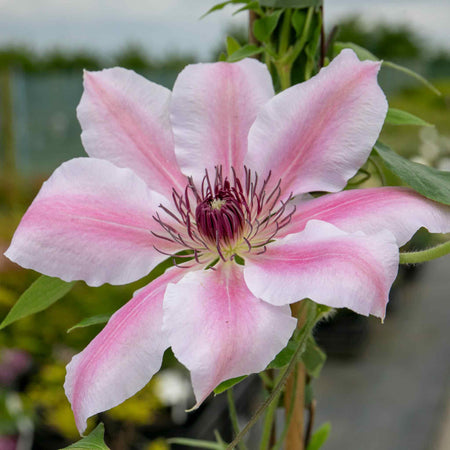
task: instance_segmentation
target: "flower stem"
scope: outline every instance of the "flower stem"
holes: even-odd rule
[[[267,409],[266,417],[265,417],[263,429],[263,433],[260,444],[260,450],[269,450],[271,436],[272,434],[273,424],[275,413],[279,403],[279,399],[281,394],[281,390],[277,396],[272,403]]]
[[[292,9],[286,9],[283,15],[284,15],[282,24],[281,28],[279,46],[278,53],[280,57],[284,56],[288,49],[289,45],[289,41],[291,25],[291,17]]]
[[[296,366],[299,356],[303,353],[308,338],[315,324],[321,315],[321,311],[319,311],[315,304],[311,303],[311,314],[308,314],[306,322],[300,333],[297,347],[288,366],[284,370],[278,382],[268,398],[264,401],[244,428],[238,433],[233,441],[225,449],[230,450],[234,449],[237,445],[255,424],[266,409],[278,395],[282,390],[289,376]]]
[[[285,90],[291,86],[291,75],[292,65],[290,64],[281,63],[275,62],[275,67],[276,67],[279,78],[281,90]]]
[[[286,436],[289,429],[294,410],[295,399],[297,394],[297,385],[298,387],[297,378],[297,372],[298,371],[294,370],[294,388],[291,393],[290,402],[290,406],[285,417],[285,425],[280,437],[273,448],[273,450],[279,450],[282,446],[284,442]]]
[[[400,253],[400,264],[413,264],[420,263],[428,261],[439,258],[446,255],[450,253],[450,240],[441,244],[431,248],[425,250],[414,252],[408,252]]]
[[[234,434],[238,434],[240,430],[239,427],[237,413],[233,396],[232,388],[231,388],[227,390],[227,398],[229,411],[230,419],[232,426]],[[246,450],[246,445],[242,442],[238,444],[238,448],[241,450]]]
[[[299,361],[296,368],[295,373],[291,375],[287,381],[285,393],[285,401],[286,421],[289,413],[292,407],[293,411],[287,433],[285,446],[286,450],[304,450],[304,406],[305,400],[304,396],[306,377],[306,371],[303,363]],[[307,314],[308,302],[299,302],[291,306],[293,316],[298,318],[297,328],[302,329],[305,325],[307,318]],[[298,392],[292,399],[292,391]]]
[[[309,7],[308,10],[305,22],[303,29],[302,34],[295,44],[289,57],[291,64],[296,60],[300,53],[303,49],[309,37],[310,29],[312,22],[314,14],[314,7]]]

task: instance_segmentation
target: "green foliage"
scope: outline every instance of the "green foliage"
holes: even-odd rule
[[[385,122],[392,125],[408,125],[425,126],[429,127],[433,125],[414,115],[408,112],[399,109],[393,108],[389,108],[385,120]]]
[[[384,67],[388,67],[395,70],[403,73],[415,79],[427,87],[433,92],[440,97],[441,92],[432,84],[424,77],[416,72],[406,67],[394,63],[390,61],[383,61],[382,64]]]
[[[209,441],[193,439],[185,438],[171,438],[166,441],[170,444],[174,444],[183,445],[189,447],[193,447],[197,449],[225,450],[226,446],[223,444]]]
[[[83,70],[98,70],[106,66],[119,66],[141,72],[152,70],[174,70],[178,72],[188,64],[195,62],[195,58],[191,55],[166,54],[162,59],[154,59],[148,56],[144,49],[135,44],[130,44],[114,55],[104,57],[87,50],[81,50],[69,51],[65,49],[55,49],[38,54],[25,47],[7,46],[0,50],[0,68],[12,68],[34,73],[44,73],[61,71],[68,72],[79,72]]]
[[[326,359],[326,355],[317,345],[313,337],[310,336],[307,341],[304,349],[301,354],[301,358],[307,370],[308,374],[314,377],[318,377]],[[267,369],[282,369],[288,365],[297,349],[299,336],[294,336],[296,337],[290,340],[285,348],[279,352],[271,363],[267,367]],[[217,395],[227,390],[248,377],[246,376],[242,376],[224,381],[214,389],[214,393]]]
[[[328,438],[331,430],[331,424],[328,422],[324,424],[313,434],[309,443],[306,450],[318,450],[321,448]]]
[[[218,385],[214,390],[215,395],[217,395],[224,392],[240,382],[247,378],[247,375],[246,375],[234,378],[225,381]]]
[[[308,339],[306,347],[301,357],[306,369],[308,374],[316,379],[320,374],[321,370],[326,360],[326,355],[319,347],[311,335]]]
[[[229,1],[222,2],[215,5],[209,9],[206,13],[201,16],[201,19],[214,12],[217,11],[221,10],[226,6],[232,3],[232,1],[231,0],[227,0]]]
[[[239,13],[244,11],[251,10],[261,12],[259,1],[252,1],[237,10],[232,14],[233,16]]]
[[[109,450],[109,449],[104,442],[104,426],[101,422],[89,435],[83,438],[79,441],[61,450],[75,449],[98,450]]]
[[[237,40],[233,37],[232,36],[228,36],[226,40],[226,48],[228,55],[231,55],[235,52],[241,48],[241,46]]]
[[[291,17],[291,19],[292,25],[295,30],[297,36],[299,36],[302,32],[305,24],[306,18],[306,10],[296,9],[293,13]]]
[[[422,45],[417,34],[410,28],[406,26],[388,25],[381,23],[370,29],[366,26],[356,17],[351,17],[338,24],[338,33],[337,38],[341,41],[354,43],[361,47],[366,48],[372,53],[383,59],[403,60],[406,59],[416,59],[425,56],[425,50]]]
[[[317,345],[313,337],[311,335],[307,340],[305,348],[301,356],[301,358],[309,375],[313,377],[318,377],[326,359],[326,355]],[[268,368],[275,369],[280,369],[288,365],[291,360],[293,355],[295,352],[298,345],[296,339],[291,339],[288,344],[274,359],[268,366]]]
[[[260,3],[262,6],[274,8],[299,8],[316,7],[322,5],[322,0],[260,0]]]
[[[229,62],[236,62],[248,57],[250,57],[259,54],[263,52],[262,48],[252,44],[247,44],[239,49],[227,58],[228,63]]]
[[[201,16],[201,19],[212,13],[216,11],[222,10],[224,8],[229,5],[236,4],[244,4],[245,6],[236,12],[242,11],[246,9],[252,9],[256,6],[259,10],[259,3],[254,1],[246,0],[227,0],[229,1],[222,2],[215,5],[209,9],[206,13]]]
[[[74,330],[74,329],[87,327],[93,325],[107,323],[110,318],[112,314],[99,314],[101,315],[97,315],[86,318],[82,320],[67,330],[67,333],[69,333]]]
[[[151,63],[148,56],[140,46],[136,45],[128,45],[115,55],[115,64],[122,67],[134,70],[140,72],[148,70],[154,67],[154,64]]]
[[[36,70],[36,59],[32,51],[25,47],[11,46],[0,49],[0,68],[7,68],[11,67],[15,68],[19,68],[25,71],[31,72]]]
[[[60,299],[71,290],[75,282],[65,282],[57,278],[49,277],[42,275],[22,294],[6,317],[0,325],[0,330],[12,323],[24,317],[44,310]]]
[[[69,52],[65,50],[56,49],[44,54],[37,62],[40,67],[40,71],[46,72],[53,71],[80,71],[84,69],[89,70],[100,70],[101,65],[97,57],[89,51],[82,51],[78,50],[73,52]]]
[[[382,143],[378,141],[374,147],[376,152],[388,169],[400,178],[403,182],[411,187],[416,191],[426,197],[444,204],[450,205],[450,172],[442,171],[420,164],[416,163],[404,158]]]
[[[253,32],[255,37],[261,42],[267,42],[277,26],[278,22],[283,11],[281,9],[276,11],[271,14],[266,15],[256,20],[253,25]]]
[[[343,49],[348,48],[353,50],[361,61],[366,60],[378,61],[379,59],[372,53],[368,50],[352,42],[335,42],[333,48],[333,53],[336,57]]]
[[[286,347],[278,353],[274,359],[268,366],[269,369],[277,369],[282,368],[288,365],[297,347],[297,342],[292,338],[288,343]]]

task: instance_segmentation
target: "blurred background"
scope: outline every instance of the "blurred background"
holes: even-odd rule
[[[178,72],[188,63],[217,60],[227,34],[245,42],[247,15],[232,16],[233,7],[198,20],[216,2],[208,0],[189,2],[181,0],[77,0],[0,0],[0,321],[38,274],[15,266],[2,256],[20,219],[43,182],[61,162],[84,154],[75,110],[82,92],[82,69],[95,70],[116,65],[135,70],[151,80],[171,88]],[[449,286],[450,257],[416,268],[402,269],[394,287],[385,324],[344,312],[318,329],[316,338],[329,356],[321,377],[313,386],[317,400],[316,425],[330,420],[333,429],[324,450],[413,450],[450,450],[450,382],[450,330]],[[356,42],[379,57],[407,66],[430,79],[442,93],[440,97],[399,72],[383,68],[379,79],[392,107],[406,110],[437,126],[433,127],[384,126],[383,140],[403,155],[442,170],[450,170],[450,4],[446,1],[403,1],[373,0],[369,5],[355,0],[325,0],[325,21],[328,32],[338,25],[338,40]],[[66,363],[98,333],[102,325],[67,330],[86,317],[111,313],[126,302],[145,279],[130,286],[89,288],[81,282],[63,299],[44,312],[21,320],[0,332],[0,450],[58,449],[78,439],[72,413],[62,388]],[[145,389],[119,407],[100,415],[107,428],[106,440],[112,450],[132,449],[165,450],[164,436],[212,437],[208,430],[219,429],[225,438],[230,431],[225,400],[220,395],[193,414],[183,412],[193,404],[188,374],[167,351],[162,370]],[[236,388],[238,411],[243,421],[258,401],[259,378],[250,377]],[[416,248],[427,245],[434,237],[420,231],[412,245]]]

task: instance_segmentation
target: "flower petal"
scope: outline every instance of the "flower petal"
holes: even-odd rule
[[[92,157],[106,159],[118,166],[130,168],[144,180],[152,190],[170,196],[173,187],[183,190],[186,182],[177,165],[174,152],[173,137],[169,118],[170,90],[149,81],[132,71],[120,68],[114,68],[95,72],[84,72],[84,92],[77,110],[77,114],[83,131],[81,137],[87,153]]]
[[[368,61],[360,62],[352,50],[345,50],[317,75],[309,80],[285,90],[268,102],[258,116],[249,133],[249,147],[246,163],[249,167],[265,177],[271,169],[275,181],[282,177],[282,188],[286,195],[291,192],[297,194],[315,191],[339,191],[363,164],[369,155],[382,127],[387,109],[387,102],[384,94],[377,83],[377,74],[380,66],[379,62]]]
[[[88,417],[116,406],[143,388],[160,367],[164,351],[168,346],[167,335],[162,331],[163,315],[163,298],[167,283],[176,281],[183,275],[181,270],[173,268],[134,294],[133,298],[115,313],[104,328],[81,353],[75,355],[67,367],[67,374],[64,386],[66,394],[72,406],[77,427],[81,434],[85,430]]]
[[[164,301],[164,327],[167,331],[174,354],[190,371],[198,407],[218,384],[227,379],[263,370],[279,351],[285,347],[295,328],[296,320],[291,317],[289,306],[277,307],[263,302],[251,294],[244,281],[241,267],[233,263],[221,265],[215,270],[189,272],[178,284],[169,284]]]
[[[66,281],[81,280],[94,287],[107,282],[113,284],[124,284],[138,279],[147,274],[164,257],[152,247],[162,241],[151,234],[150,229],[156,223],[152,217],[164,197],[149,190],[145,183],[130,170],[117,167],[105,160],[89,158],[77,158],[62,164],[44,184],[22,220],[5,255],[20,265]]]
[[[411,189],[402,187],[382,187],[378,188],[359,189],[340,192],[301,202],[296,205],[296,211],[290,223],[278,233],[279,237],[292,233],[297,233],[304,229],[307,222],[312,219],[322,220],[332,224],[345,231],[349,232],[362,231],[367,234],[374,234],[383,229],[389,230],[396,238],[399,246],[404,245],[420,227],[426,227],[431,233],[445,233],[450,232],[450,207],[430,200],[420,195]]]
[[[388,293],[397,273],[399,256],[394,236],[386,230],[372,236],[367,236],[360,232],[352,234],[346,233],[325,222],[313,220],[306,225],[305,231],[290,235],[268,246],[265,254],[246,259],[244,273],[245,281],[253,294],[274,305],[296,302],[304,298],[310,298],[319,303],[334,307],[346,307],[365,315],[372,314],[383,318],[388,300]]]
[[[182,170],[187,176],[193,176],[195,181],[201,181],[207,168],[210,174],[214,172],[216,165],[223,165],[223,175],[229,175],[232,165],[240,173],[247,148],[248,132],[259,110],[273,95],[272,79],[265,65],[253,59],[245,59],[237,63],[218,63],[189,65],[179,75],[174,85],[171,109],[171,118],[174,135],[176,156]]]

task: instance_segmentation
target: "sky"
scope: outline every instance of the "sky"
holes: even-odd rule
[[[247,18],[245,13],[231,16],[236,7],[228,7],[201,20],[200,16],[220,0],[27,0],[0,0],[0,44],[25,44],[38,51],[55,48],[88,49],[107,55],[117,52],[128,44],[139,44],[151,55],[161,57],[168,53],[192,54],[201,60],[207,60],[222,38],[230,24],[244,24]],[[377,22],[384,21],[396,24],[407,24],[413,28],[430,43],[450,50],[450,0],[373,0],[369,2],[361,0],[325,0],[325,22],[330,25],[342,18],[351,15],[360,15],[368,27]]]

